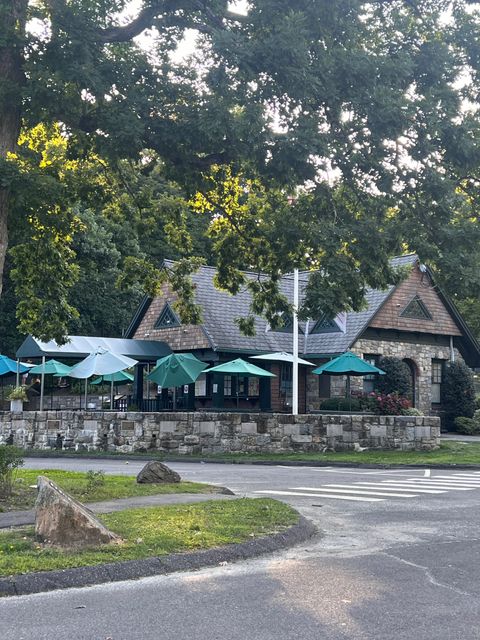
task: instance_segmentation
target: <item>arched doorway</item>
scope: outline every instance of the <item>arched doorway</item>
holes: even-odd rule
[[[418,368],[415,362],[409,358],[405,358],[403,361],[406,363],[409,369],[411,378],[411,395],[410,399],[412,403],[412,407],[416,407],[417,403],[417,376]]]

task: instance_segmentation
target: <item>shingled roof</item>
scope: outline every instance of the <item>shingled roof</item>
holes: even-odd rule
[[[252,297],[246,287],[234,296],[219,290],[214,285],[215,268],[203,266],[192,276],[196,289],[196,301],[203,309],[203,329],[215,351],[251,353],[262,353],[292,350],[292,333],[271,330],[266,320],[260,316],[255,317],[255,336],[249,337],[242,334],[234,319],[249,315]],[[305,323],[300,323],[300,327],[303,332],[300,336],[299,351],[305,355],[330,355],[344,352],[351,347],[395,288],[391,287],[385,290],[368,290],[366,294],[367,307],[364,311],[347,313],[346,332],[320,333],[310,333],[316,321],[310,321],[308,328]],[[287,274],[282,278],[280,289],[289,301],[293,302],[293,274]],[[398,267],[412,265],[418,261],[417,255],[411,254],[391,259],[392,266]],[[127,333],[128,337],[132,336],[150,303],[147,298],[138,311]],[[307,282],[308,272],[300,272],[300,295]],[[257,278],[258,274],[246,272],[246,277]]]

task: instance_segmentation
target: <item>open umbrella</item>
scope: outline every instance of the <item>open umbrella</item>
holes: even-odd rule
[[[176,406],[176,388],[183,385],[195,382],[201,373],[205,370],[208,365],[196,358],[193,354],[185,353],[174,353],[158,360],[156,366],[147,377],[147,379],[156,383],[163,388],[174,388],[173,405],[175,409]]]
[[[4,355],[0,355],[0,376],[6,375],[10,373],[24,373],[28,371],[32,366],[25,363],[18,362]]]
[[[68,375],[75,378],[81,379],[85,379],[85,409],[87,402],[87,382],[88,378],[94,375],[106,375],[116,373],[125,369],[130,368],[137,364],[137,361],[126,356],[114,354],[107,350],[100,348],[88,356],[78,364],[72,367]],[[111,407],[113,410],[113,383],[112,381],[111,392]]]
[[[35,374],[40,374],[41,376],[40,410],[41,411],[43,410],[44,390],[44,376],[50,374],[60,377],[69,375],[71,367],[53,359],[46,361],[44,357],[41,364],[33,366],[30,370],[30,373]]]
[[[126,382],[131,382],[135,379],[133,375],[125,371],[122,371],[111,374],[104,375],[94,379],[91,384],[96,385],[102,384],[105,382],[111,382],[115,383]]]
[[[347,377],[346,393],[347,397],[351,397],[350,392],[350,375],[363,376],[375,374],[381,375],[385,375],[384,371],[360,358],[351,352],[346,352],[313,370],[313,373],[319,375],[324,373],[329,375],[333,375],[337,376],[346,375]]]
[[[240,358],[237,359],[208,369],[204,371],[207,373],[214,372],[226,375],[236,375],[237,379],[237,408],[239,403],[238,386],[238,377],[276,377],[275,375]]]
[[[276,352],[255,356],[249,356],[254,359],[283,362],[293,363],[293,355],[289,353],[285,352]],[[298,363],[301,365],[311,366],[315,366],[315,364],[301,358],[298,358]]]

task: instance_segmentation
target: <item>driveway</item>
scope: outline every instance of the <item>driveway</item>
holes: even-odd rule
[[[185,639],[274,640],[294,638],[332,640],[428,640],[480,639],[478,626],[480,579],[480,473],[472,471],[382,470],[176,463],[170,465],[186,479],[226,485],[242,495],[275,497],[287,501],[316,523],[323,534],[307,544],[271,557],[206,570],[80,589],[0,600],[1,640],[104,640]],[[61,460],[30,459],[26,465],[37,468],[102,469],[110,473],[136,473],[143,464],[137,461]]]

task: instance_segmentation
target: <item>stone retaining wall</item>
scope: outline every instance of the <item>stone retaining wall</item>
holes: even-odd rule
[[[260,452],[267,453],[301,451],[345,450],[354,449],[356,443],[362,447],[387,449],[426,450],[437,448],[440,441],[440,420],[436,417],[353,415],[329,415],[309,414],[305,415],[218,413],[140,413],[136,412],[120,413],[72,411],[59,411],[29,412],[20,413],[0,412],[0,443],[10,442],[22,447],[46,450],[50,449],[97,450],[124,452],[157,450],[177,454],[235,452]]]

